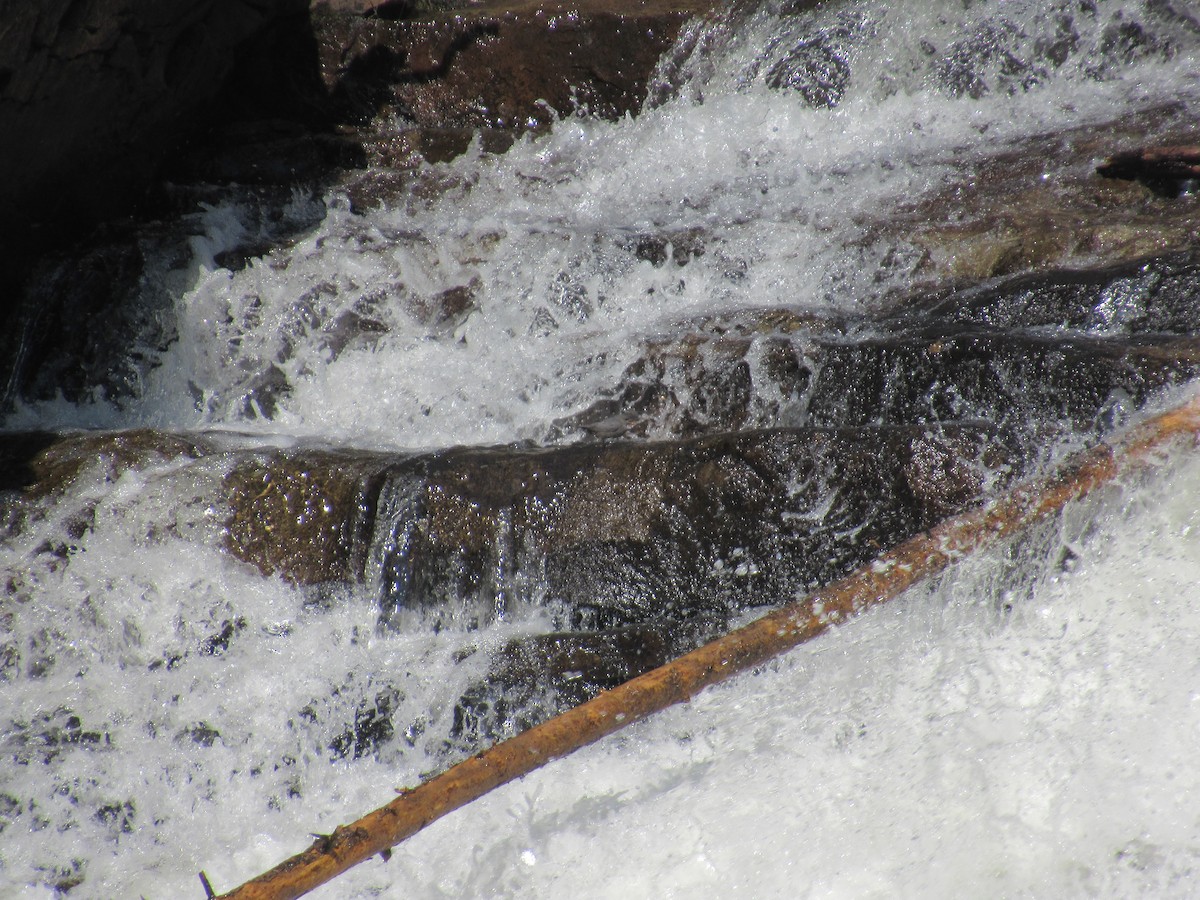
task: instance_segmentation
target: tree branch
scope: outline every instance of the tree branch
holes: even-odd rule
[[[1103,444],[1072,457],[1051,477],[1018,487],[991,503],[948,519],[929,531],[904,542],[852,574],[669,663],[625,683],[454,766],[353,823],[321,836],[306,850],[221,897],[225,900],[288,900],[299,897],[373,855],[382,853],[441,817],[496,788],[667,707],[685,701],[704,688],[761,663],[897,595],[920,580],[945,570],[950,564],[1060,511],[1066,504],[1111,481],[1126,470],[1150,462],[1176,437],[1200,435],[1200,400],[1198,396],[1129,430],[1120,441]]]

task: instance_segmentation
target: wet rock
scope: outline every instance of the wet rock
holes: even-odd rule
[[[974,480],[952,466],[929,464],[930,442],[942,440],[923,428],[802,429],[746,432],[668,443],[579,445],[551,450],[456,450],[390,468],[379,499],[373,562],[378,565],[383,620],[394,628],[419,623],[470,627],[534,604],[556,609],[560,626],[569,630],[607,629],[658,621],[686,621],[702,615],[722,617],[746,606],[775,602],[843,573],[885,547],[931,524],[940,514],[975,500],[982,485],[992,486],[1020,468],[1002,437],[990,429],[956,428],[957,452],[983,473]]]
[[[1184,193],[1195,191],[1200,182],[1200,145],[1183,145],[1140,149],[1116,154],[1096,169],[1103,177],[1137,181],[1145,185],[1155,193],[1165,197],[1177,197]]]
[[[373,522],[374,496],[379,488],[375,477],[383,464],[369,454],[358,455],[312,452],[296,457],[280,453],[260,456],[251,454],[235,462],[223,485],[230,516],[225,529],[225,544],[230,553],[268,575],[278,573],[292,582],[311,584],[333,581],[352,582],[361,576],[366,545]]]
[[[31,313],[17,322],[21,331],[16,337],[18,352],[8,386],[19,384],[24,398],[51,398],[60,392],[68,400],[79,401],[93,391],[116,398],[127,394],[139,375],[133,360],[124,353],[130,342],[142,342],[144,353],[166,346],[171,332],[162,330],[157,316],[169,301],[162,292],[157,297],[142,296],[143,275],[148,266],[147,257],[159,249],[152,239],[142,240],[132,234],[115,234],[108,240],[102,240],[83,253],[49,257],[38,265],[21,305]]]
[[[153,463],[184,458],[199,459],[208,449],[203,439],[150,429],[134,429],[129,431],[56,435],[46,433],[1,435],[0,445],[26,482],[23,486],[26,496],[33,498],[59,496],[66,492],[83,472],[99,465],[104,479],[110,483],[130,469],[143,468]]]
[[[845,14],[824,27],[813,27],[812,23],[804,20],[777,34],[764,55],[775,60],[764,74],[765,83],[771,88],[796,91],[813,107],[830,108],[838,106],[850,82],[852,69],[850,61],[853,39],[866,23],[851,14]],[[787,47],[780,53],[779,47]]]
[[[140,395],[146,377],[177,338],[175,305],[201,265],[220,265],[236,270],[318,221],[325,211],[324,202],[310,190],[264,187],[242,190],[236,198],[226,188],[178,186],[171,192],[182,213],[140,225],[125,223],[98,228],[87,240],[44,254],[33,267],[17,297],[8,332],[0,332],[0,345],[10,348],[0,401],[0,411],[19,400],[36,401],[61,397],[74,402],[103,397],[118,406]],[[245,221],[240,235],[205,259],[206,242],[192,243],[195,236],[205,232],[200,204],[216,207],[233,202]]]
[[[807,399],[806,421],[816,424],[888,421],[935,422],[982,420],[1013,428],[1045,425],[1078,435],[1095,436],[1121,422],[1122,410],[1110,408],[1113,402],[1130,410],[1141,405],[1153,391],[1188,380],[1196,374],[1195,349],[1190,340],[1159,345],[1127,340],[1000,335],[986,332],[963,332],[902,340],[884,339],[851,346],[825,346],[817,354],[822,375]]]
[[[838,574],[975,498],[1021,468],[1004,436],[987,427],[756,430],[679,442],[586,444],[552,449],[465,449],[405,457],[313,450],[218,450],[158,432],[63,437],[31,463],[37,481],[24,496],[48,499],[99,457],[111,475],[127,464],[151,468],[167,459],[196,459],[197,476],[176,465],[170,477],[187,478],[199,507],[163,512],[165,527],[186,540],[189,516],[226,512],[222,536],[229,553],[265,573],[308,585],[366,582],[379,591],[381,621],[394,628],[419,623],[471,627],[533,605],[548,607],[563,630],[601,630],[660,621],[681,622],[780,600]],[[230,618],[195,650],[203,655],[223,653],[245,624]]]
[[[1194,143],[1195,126],[1181,107],[1164,106],[1111,122],[1028,139],[998,148],[988,163],[972,167],[969,179],[948,178],[945,190],[915,204],[888,210],[887,221],[864,221],[863,247],[871,247],[884,262],[902,271],[918,290],[940,291],[950,285],[962,287],[990,279],[1071,268],[1118,265],[1142,258],[1191,250],[1200,231],[1200,205],[1190,201],[1170,202],[1141,184],[1097,176],[1095,161],[1112,156],[1113,146],[1154,142],[1166,145]],[[888,291],[886,268],[880,272],[881,290]]]
[[[1158,389],[1186,381],[1197,372],[1193,334],[1200,328],[1200,264],[1189,254],[1097,270],[1022,277],[992,286],[925,296],[877,319],[827,319],[775,310],[709,319],[678,338],[649,340],[616,386],[576,417],[558,422],[559,434],[584,433],[594,437],[677,437],[749,428],[984,421],[1044,445],[1054,433],[1099,436]]]
[[[212,747],[214,743],[220,739],[220,732],[205,722],[198,722],[180,731],[175,738],[176,743],[181,744],[190,743],[200,747]]]
[[[944,330],[934,333],[844,343],[826,338],[702,341],[695,337],[676,344],[653,346],[627,372],[612,399],[603,400],[561,426],[596,434],[597,423],[623,423],[619,435],[645,435],[651,421],[655,437],[780,425],[789,427],[986,421],[1017,430],[1053,424],[1053,430],[1095,435],[1116,424],[1113,402],[1135,409],[1155,390],[1190,379],[1196,373],[1196,348],[1188,338],[1151,344],[1123,339],[1071,338]]]
[[[322,183],[332,181],[341,171],[360,169],[368,165],[369,157],[360,135],[316,131],[304,124],[285,120],[271,119],[264,121],[238,122],[222,126],[217,137],[211,137],[173,159],[168,175],[172,180],[193,183],[290,186],[297,183]],[[211,146],[219,139],[219,149]]]
[[[710,4],[662,0],[630,6],[610,0],[595,0],[583,5],[537,5],[520,2],[487,2],[460,9],[451,15],[394,5],[376,7],[376,15],[352,15],[319,7],[315,26],[321,42],[321,61],[328,85],[350,115],[366,123],[386,105],[417,125],[434,128],[531,127],[583,107],[593,115],[614,118],[639,109],[652,71],[688,16],[709,10]]]
[[[511,641],[491,658],[488,678],[472,685],[457,702],[449,735],[452,742],[469,748],[501,740],[537,724],[560,711],[579,705],[601,692],[662,665],[722,632],[724,622],[701,617],[687,622],[663,622],[591,632],[559,632]]]
[[[158,4],[151,11],[130,0],[65,1],[31,6],[11,3],[11,24],[0,37],[0,130],[10,136],[0,154],[10,176],[0,194],[0,223],[12,238],[0,251],[0,285],[20,296],[12,327],[0,335],[0,355],[13,362],[0,409],[19,399],[44,399],[60,387],[70,400],[95,390],[117,399],[130,394],[173,336],[169,311],[144,296],[147,257],[139,236],[101,240],[92,251],[63,253],[32,274],[27,262],[66,237],[77,239],[96,224],[142,208],[157,216],[194,195],[193,185],[237,183],[290,190],[299,183],[319,196],[333,180],[368,166],[407,168],[452,159],[477,141],[485,152],[504,152],[518,134],[579,109],[614,118],[639,108],[651,70],[686,18],[709,5],[665,0],[632,6],[613,0],[559,8],[518,3],[482,4],[449,15],[432,5],[321,4],[310,16],[308,0],[279,0]],[[214,262],[236,268],[288,237],[289,228],[276,228]],[[350,189],[357,209],[378,201],[388,177],[368,176]],[[419,177],[402,181],[420,193],[433,188]],[[416,128],[396,130],[396,115]]]
[[[430,329],[430,336],[444,336],[451,333],[479,308],[475,297],[481,286],[480,278],[475,277],[467,285],[459,285],[442,291],[429,298],[413,297],[406,306],[411,315]]]
[[[374,753],[394,737],[395,731],[393,720],[394,708],[403,697],[397,689],[391,688],[380,692],[371,700],[364,700],[356,711],[352,725],[333,739],[329,747],[334,758],[350,757],[356,759]]]
[[[882,327],[906,330],[938,322],[948,325],[1006,330],[1057,330],[1064,334],[1189,336],[1200,330],[1200,256],[1193,249],[1188,251],[1095,268],[1071,269],[1015,278],[961,290],[938,292],[914,298],[884,318]]]
[[[59,440],[59,436],[49,432],[9,432],[0,439],[0,492],[18,491],[31,486],[39,480],[40,474],[34,467],[34,462],[43,451],[52,446]]]
[[[678,266],[686,265],[690,260],[704,255],[705,250],[706,236],[702,229],[695,227],[685,229],[639,234],[632,238],[618,239],[618,243],[627,249],[631,249],[637,258],[648,262],[657,267],[661,267],[669,258]]]
[[[75,749],[102,749],[110,744],[108,734],[86,728],[79,715],[69,708],[59,707],[51,711],[42,712],[28,720],[9,720],[0,749],[10,763],[23,766],[34,764],[48,764],[62,754]]]

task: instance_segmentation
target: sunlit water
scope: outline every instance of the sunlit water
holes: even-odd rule
[[[678,94],[632,120],[611,124],[571,118],[498,158],[473,153],[434,170],[449,186],[442,194],[358,216],[335,190],[320,228],[234,273],[213,262],[244,227],[234,204],[198,211],[191,260],[173,278],[178,336],[133,401],[22,408],[9,426],[84,425],[216,428],[364,447],[405,448],[547,439],[555,421],[587,406],[636,357],[638,342],[705,313],[773,305],[855,311],[906,280],[903,243],[858,245],[855,237],[901,203],[965,177],[1014,139],[1104,120],[1169,100],[1200,110],[1200,33],[1184,4],[948,4],[848,5],[821,17],[764,15],[696,31],[696,49],[662,68]],[[1200,891],[1200,703],[1198,495],[1200,468],[1185,452],[1156,472],[1076,509],[1005,563],[1000,550],[768,666],[481,800],[325,890],[323,896],[903,896],[1193,896]],[[483,653],[455,663],[464,639],[493,647],[539,622],[502,622],[474,635],[377,633],[370,586],[324,602],[229,560],[203,498],[224,472],[205,461],[88,478],[38,526],[0,548],[9,585],[5,624],[23,657],[0,681],[0,894],[51,895],[46,883],[83,879],[70,896],[200,896],[199,869],[225,890],[443,765],[452,703],[483,670]],[[412,724],[377,754],[352,760],[331,751],[364,697],[395,689],[394,721]],[[639,235],[704,233],[705,255],[655,266],[634,252]],[[471,296],[469,314],[438,321],[437,298],[461,287]],[[70,515],[92,498],[98,504],[95,529],[73,536]],[[76,547],[66,562],[36,552],[45,542]]]

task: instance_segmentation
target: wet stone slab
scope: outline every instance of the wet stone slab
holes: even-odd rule
[[[1091,439],[1118,424],[1157,390],[1189,380],[1197,370],[1195,333],[1200,329],[1200,265],[1191,253],[1094,270],[1063,271],[1006,280],[964,290],[921,295],[876,316],[826,318],[785,309],[751,310],[681,325],[678,336],[649,340],[616,384],[587,409],[555,424],[559,434],[605,438],[676,437],[749,428],[925,423],[986,422],[1008,429],[1027,443],[1051,444],[1057,435]]]
[[[553,609],[560,629],[591,630],[731,614],[746,607],[781,602],[812,585],[834,578],[973,499],[1020,468],[1002,437],[987,427],[757,430],[674,442],[592,444],[540,450],[456,450],[389,469],[380,496],[369,580],[380,585],[381,619],[390,627],[475,625],[537,606]]]
[[[300,446],[271,448],[231,435],[175,434],[147,429],[114,433],[8,434],[0,442],[6,531],[11,540],[53,517],[61,523],[61,537],[29,549],[51,569],[67,567],[95,525],[96,511],[118,486],[129,505],[122,513],[141,541],[181,539],[222,547],[237,564],[291,582],[324,604],[350,592],[373,596],[375,630],[450,629],[462,633],[535,614],[550,632],[488,650],[491,676],[463,692],[449,737],[467,748],[522,727],[666,660],[716,634],[747,608],[780,603],[851,570],[887,548],[1037,469],[1062,449],[1097,439],[1123,422],[1159,390],[1187,382],[1200,367],[1200,264],[1190,252],[1101,269],[1057,272],[914,296],[861,316],[745,309],[684,324],[676,336],[645,340],[640,357],[593,407],[559,424],[559,445],[450,449],[425,453],[382,453]],[[338,743],[338,753],[360,755],[403,730],[386,690],[368,697]],[[232,614],[194,654],[238,640],[240,621]],[[24,665],[39,665],[34,649],[9,648]],[[23,587],[14,580],[5,601],[22,603]]]

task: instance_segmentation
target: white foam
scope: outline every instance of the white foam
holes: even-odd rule
[[[879,247],[847,248],[865,222],[979,164],[1010,138],[1113,117],[1166,99],[1196,108],[1198,60],[1181,27],[1177,54],[1092,76],[1086,69],[1104,27],[1088,32],[1074,61],[1028,92],[954,98],[935,85],[919,37],[947,46],[976,17],[1010,11],[1036,43],[1042,4],[946,3],[906,12],[859,4],[875,35],[852,52],[859,77],[835,110],[812,109],[797,95],[768,91],[746,71],[778,22],[754,21],[670,102],[623,123],[568,120],[499,158],[470,155],[437,170],[463,186],[430,204],[353,216],[336,194],[320,228],[234,274],[215,264],[241,227],[229,208],[206,209],[178,305],[180,336],[135,402],[24,407],[9,426],[142,424],[233,429],[279,444],[299,435],[364,446],[438,446],[544,437],[552,420],[586,406],[633,359],[637,342],[701,312],[774,304],[853,307],[871,299]],[[1151,480],[1081,509],[1010,567],[995,553],[768,666],[505,789],[416,836],[387,863],[371,861],[322,896],[496,896],[1188,896],[1200,875],[1196,741],[1200,730],[1195,503],[1200,466],[1183,455]],[[199,895],[198,869],[223,890],[282,859],[446,761],[441,745],[453,704],[485,665],[486,651],[456,663],[463,634],[376,635],[373,598],[352,591],[325,604],[220,552],[222,511],[206,507],[224,473],[220,459],[127,472],[113,485],[89,476],[31,532],[0,547],[6,583],[3,628],[22,660],[1,682],[0,893],[20,893],[82,870],[72,897]],[[390,687],[398,725],[426,723],[363,758],[331,760],[332,748],[361,706]],[[696,229],[706,234],[707,253],[685,264],[652,265],[629,249],[636,234]],[[445,330],[420,317],[420,303],[473,282],[475,312]],[[275,365],[291,385],[269,418],[246,416],[247,388]],[[335,350],[332,323],[352,310],[379,323]],[[490,648],[537,622],[507,622],[470,637]],[[236,630],[225,651],[201,654],[227,626]],[[81,534],[73,519],[94,503],[97,525]],[[1102,15],[1143,16],[1137,4],[1110,4]],[[52,724],[75,742],[40,746]]]
[[[524,140],[501,158],[471,154],[436,169],[455,187],[432,201],[406,201],[358,216],[335,191],[325,221],[309,236],[233,274],[213,260],[240,232],[234,209],[216,206],[202,211],[203,234],[193,239],[192,286],[178,301],[179,338],[147,381],[143,398],[116,412],[102,403],[78,412],[49,405],[25,412],[10,424],[139,423],[180,427],[221,425],[322,436],[357,445],[404,447],[546,439],[550,422],[584,408],[597,392],[615,383],[639,340],[701,313],[776,304],[853,309],[908,273],[881,262],[904,247],[857,240],[900,202],[921,196],[983,164],[1012,139],[1115,118],[1158,102],[1194,103],[1200,86],[1196,30],[1137,4],[1086,11],[1037,3],[971,4],[945,3],[904,8],[862,3],[790,17],[758,15],[683,69],[690,79],[676,99],[619,123],[561,120],[547,137]],[[847,24],[859,30],[832,42],[853,73],[837,107],[813,109],[799,92],[767,90],[764,82],[802,35]],[[707,250],[686,264],[655,267],[634,252],[638,234],[674,235],[691,229],[702,236]],[[431,323],[429,310],[441,292],[470,287],[474,309],[463,322]],[[950,70],[972,73],[982,95],[957,92]],[[1140,49],[1121,29],[1133,20],[1149,35]],[[1046,48],[1064,40],[1062,18],[1069,17],[1074,38],[1056,53]],[[355,333],[354,316],[372,320],[368,330]]]

